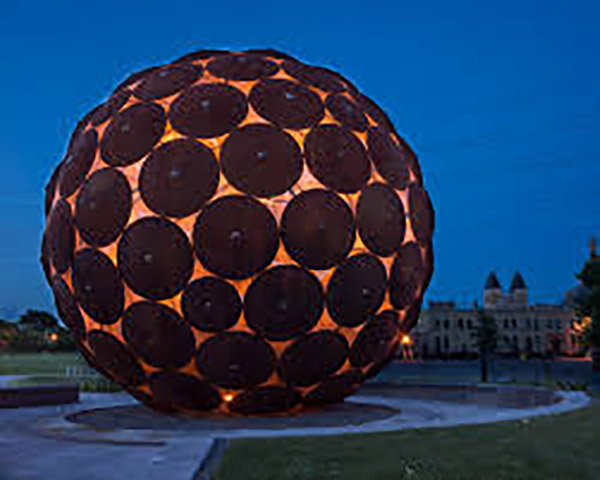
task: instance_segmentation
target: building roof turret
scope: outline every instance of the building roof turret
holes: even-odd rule
[[[495,273],[496,272],[491,271],[486,281],[484,289],[499,289],[501,288],[500,283]]]
[[[527,289],[527,287],[522,276],[521,275],[519,271],[516,271],[511,284],[510,290],[512,291],[520,289]]]

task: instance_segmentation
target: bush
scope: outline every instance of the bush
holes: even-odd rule
[[[111,393],[121,391],[122,389],[119,385],[112,381],[103,377],[84,377],[77,380],[81,391],[95,393]]]
[[[100,376],[71,377],[59,376],[33,376],[13,381],[11,385],[21,386],[50,384],[63,383],[78,383],[80,391],[92,393],[111,393],[121,391],[122,389],[119,385],[112,381]]]
[[[20,329],[13,338],[9,349],[19,352],[37,352],[42,351],[46,342],[43,332],[31,329]]]
[[[555,381],[555,387],[560,390],[571,391],[586,391],[588,388],[588,384],[585,382],[560,381],[559,381]]]

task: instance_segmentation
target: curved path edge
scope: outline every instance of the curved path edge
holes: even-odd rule
[[[264,429],[242,428],[189,431],[122,429],[97,429],[81,423],[73,423],[61,416],[48,419],[37,425],[40,434],[81,441],[122,444],[163,445],[176,438],[224,438],[228,439],[241,438],[269,438],[276,437],[336,435],[387,432],[411,429],[436,428],[483,424],[527,419],[542,416],[559,414],[586,407],[590,404],[591,398],[583,392],[557,391],[560,400],[554,404],[527,408],[498,408],[475,405],[454,404],[449,402],[396,399],[378,396],[354,396],[347,400],[354,403],[383,406],[396,410],[399,413],[380,420],[370,421],[356,425],[348,425],[319,427]]]
[[[156,480],[168,477],[177,480],[202,480],[211,478],[219,465],[230,439],[355,434],[398,431],[410,429],[435,428],[482,424],[560,414],[588,406],[592,400],[583,392],[555,391],[559,401],[549,405],[520,409],[432,400],[396,398],[392,395],[357,395],[347,400],[357,406],[379,406],[390,411],[389,415],[359,423],[330,426],[293,427],[272,429],[266,428],[224,428],[211,419],[211,428],[192,430],[141,430],[118,428],[94,428],[90,425],[67,421],[65,417],[80,412],[138,404],[126,394],[81,394],[81,403],[55,407],[40,407],[0,410],[6,428],[4,434],[0,431],[0,443],[8,454],[0,464],[0,477],[10,479],[25,478],[38,478],[49,469],[65,480],[79,480],[84,474],[102,471],[105,479]],[[77,459],[75,463],[57,464],[55,452]],[[119,470],[114,470],[112,460],[117,454],[120,459]]]

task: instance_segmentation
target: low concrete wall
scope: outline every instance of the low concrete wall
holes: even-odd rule
[[[544,387],[494,384],[416,384],[405,382],[397,384],[389,384],[381,382],[369,384],[366,391],[379,389],[388,390],[393,393],[396,397],[409,399],[443,401],[447,402],[468,403],[506,408],[528,408],[555,404],[560,401],[560,397],[552,390]]]
[[[76,384],[70,384],[9,387],[0,387],[0,408],[8,408],[49,405],[66,404],[79,402],[79,386]]]

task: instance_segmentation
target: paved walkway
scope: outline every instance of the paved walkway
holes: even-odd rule
[[[45,422],[78,410],[135,403],[127,394],[81,394],[81,403],[72,405],[0,410],[0,479],[5,480],[172,480],[191,480],[211,448],[213,440],[205,436],[192,439],[164,437],[137,443],[112,441],[100,438],[76,439],[58,435],[51,435],[41,427]]]
[[[279,436],[332,435],[389,431],[417,428],[430,428],[513,420],[560,413],[586,406],[591,399],[581,392],[561,392],[559,401],[550,405],[532,406],[517,408],[504,405],[499,401],[497,406],[481,401],[471,402],[463,398],[443,401],[403,398],[388,389],[377,390],[363,389],[362,394],[350,398],[346,403],[323,411],[289,417],[284,416],[234,419],[185,419],[155,414],[125,394],[81,394],[81,403],[72,405],[0,410],[0,480],[121,480],[197,480],[199,469],[215,445],[214,440],[220,438],[259,438]],[[77,416],[79,423],[65,421],[65,415],[83,412]],[[147,428],[147,421],[152,421],[152,429]]]

